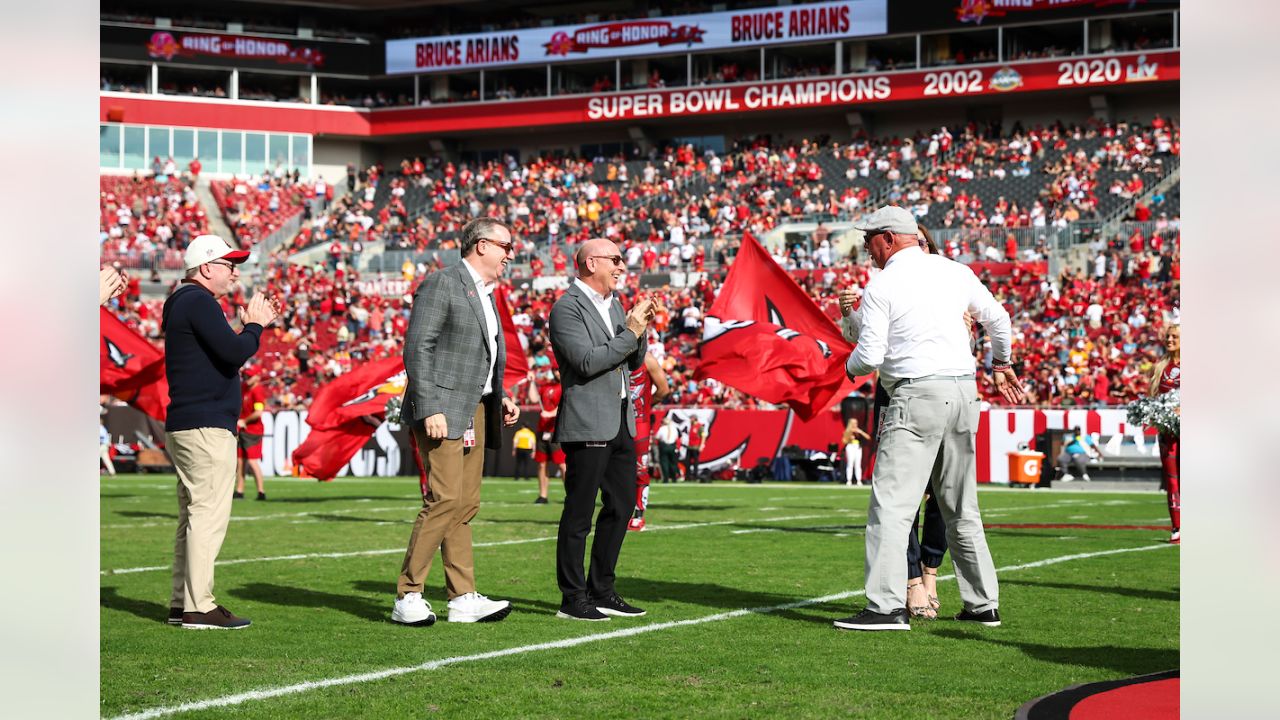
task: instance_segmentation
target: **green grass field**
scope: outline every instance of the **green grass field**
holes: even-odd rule
[[[649,615],[597,624],[558,620],[553,542],[560,510],[554,480],[551,505],[534,505],[534,483],[487,480],[474,534],[479,591],[512,602],[515,610],[497,624],[448,624],[438,557],[425,595],[442,619],[431,628],[404,628],[389,621],[399,563],[419,501],[416,479],[268,480],[269,501],[237,500],[217,573],[217,600],[254,623],[238,632],[194,632],[165,625],[176,506],[172,475],[104,478],[101,495],[101,711],[104,717],[354,718],[358,717],[679,718],[1009,718],[1024,701],[1070,685],[1178,668],[1179,554],[1160,530],[991,528],[987,535],[1000,576],[1002,628],[970,627],[948,619],[915,622],[910,633],[853,633],[834,630],[830,622],[861,607],[866,489],[824,485],[654,485],[648,532],[628,535],[619,566],[619,592]],[[1167,525],[1163,494],[989,490],[980,496],[986,522],[1005,524]],[[955,581],[942,580],[942,619],[960,610]]]

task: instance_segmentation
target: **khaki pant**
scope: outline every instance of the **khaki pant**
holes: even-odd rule
[[[421,593],[437,549],[441,552],[448,598],[475,591],[471,522],[480,508],[480,491],[484,460],[485,430],[485,408],[481,403],[474,414],[475,446],[464,449],[462,439],[427,439],[422,423],[416,423],[412,429],[422,465],[428,477],[428,490],[414,524],[398,580],[397,598],[409,592]]]
[[[225,536],[231,512],[233,491],[236,474],[236,436],[229,431],[219,428],[199,428],[166,433],[166,445],[178,476],[177,490],[179,513],[174,549],[173,582],[170,608],[182,607],[185,612],[211,612],[216,606],[213,591],[215,562]]]
[[[931,485],[944,521],[964,609],[981,612],[998,607],[998,583],[981,520],[976,491],[975,440],[979,416],[979,401],[973,379],[933,377],[899,385],[890,391],[890,401],[881,420],[866,531],[866,607],[881,614],[906,607],[906,557],[909,533],[926,487]]]

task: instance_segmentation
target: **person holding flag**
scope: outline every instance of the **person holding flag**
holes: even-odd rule
[[[998,585],[977,502],[974,438],[978,427],[979,403],[974,375],[975,362],[966,326],[958,321],[967,310],[989,333],[995,357],[993,376],[997,389],[1010,404],[1020,402],[1025,395],[1011,364],[1011,325],[1009,314],[969,268],[921,250],[916,220],[906,209],[887,205],[855,222],[854,228],[864,231],[869,254],[882,271],[867,284],[859,311],[858,343],[845,364],[850,378],[878,370],[891,400],[879,425],[866,537],[866,608],[853,616],[834,621],[835,628],[849,630],[911,630],[906,600],[907,570],[903,558],[907,550],[909,528],[926,486],[932,485],[946,524],[964,608],[955,619],[990,626],[1000,625]]]
[[[637,483],[636,506],[628,526],[628,531],[643,531],[645,527],[645,513],[648,502],[650,479],[650,443],[652,424],[652,407],[670,394],[670,389],[665,372],[656,357],[651,352],[646,352],[643,366],[631,372],[631,399],[634,406],[636,422],[636,434],[635,438]]]
[[[408,377],[400,419],[412,432],[427,485],[402,564],[392,616],[393,623],[429,627],[437,617],[421,594],[436,551],[441,551],[447,590],[450,622],[491,622],[503,620],[510,612],[510,602],[491,600],[476,591],[470,522],[478,512],[485,448],[499,449],[502,425],[513,426],[520,410],[506,394],[503,383],[507,348],[493,292],[515,250],[509,227],[497,219],[485,217],[472,220],[461,230],[461,261],[427,276],[416,289],[404,349],[404,367]]]

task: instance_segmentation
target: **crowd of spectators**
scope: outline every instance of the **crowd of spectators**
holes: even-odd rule
[[[241,247],[248,248],[279,229],[293,216],[303,213],[305,201],[313,197],[314,184],[301,182],[300,174],[296,169],[291,173],[285,169],[281,162],[275,168],[255,178],[251,176],[236,177],[230,180],[210,180],[210,190]]]
[[[691,144],[664,147],[647,158],[505,157],[477,164],[408,157],[396,168],[349,166],[345,189],[278,170],[219,186],[219,206],[232,209],[237,234],[248,243],[270,230],[269,216],[287,206],[309,214],[313,199],[319,209],[293,241],[278,249],[256,282],[282,297],[285,322],[265,334],[262,361],[275,408],[306,408],[315,389],[362,362],[400,352],[414,285],[444,261],[419,257],[382,273],[357,273],[360,257],[370,242],[422,252],[455,247],[457,232],[469,218],[492,215],[512,224],[521,271],[509,292],[514,318],[535,370],[551,362],[545,320],[558,293],[533,280],[566,274],[576,244],[593,236],[614,239],[627,261],[627,300],[654,295],[663,307],[653,322],[652,347],[670,374],[674,404],[759,407],[759,401],[714,381],[694,379],[701,325],[745,232],[761,238],[780,221],[815,214],[849,217],[883,201],[863,179],[886,183],[892,200],[912,209],[941,202],[947,213],[937,227],[968,228],[945,235],[941,250],[958,261],[987,263],[976,267],[1014,317],[1015,346],[1033,403],[1051,405],[1120,405],[1142,392],[1145,374],[1160,352],[1159,331],[1178,319],[1179,227],[1176,214],[1139,226],[1129,236],[1097,240],[1088,267],[1047,274],[1047,246],[1020,247],[1012,229],[1063,223],[1094,207],[1099,170],[1126,174],[1119,191],[1129,201],[1142,195],[1149,169],[1180,150],[1177,123],[1158,116],[1149,124],[1107,123],[1020,128],[1003,135],[977,125],[935,129],[909,137],[861,138],[841,144],[822,138],[780,144],[762,136],[740,140],[725,153],[698,152]],[[103,178],[103,239],[127,251],[162,234],[174,250],[202,227],[202,214],[187,181],[165,162],[152,178]],[[864,286],[873,270],[868,259],[843,257],[831,232],[820,224],[811,241],[773,250],[775,258],[830,317],[836,317],[835,289],[849,285]],[[1040,191],[1028,206],[999,197],[988,203],[965,185],[1009,167],[1025,173]],[[155,337],[158,302],[129,295],[112,304],[145,334]],[[640,274],[667,269],[704,272],[692,287],[639,288]],[[285,261],[290,253],[319,243],[327,248],[324,259],[306,267]],[[1000,402],[981,371],[983,397]],[[229,318],[243,298],[233,295],[225,305]],[[986,345],[978,361],[980,371],[992,360]],[[1003,243],[991,226],[1010,228]]]
[[[1151,365],[1160,358],[1162,327],[1179,321],[1179,229],[1171,225],[1147,234],[1141,231],[1094,245],[1097,253],[1086,269],[1067,269],[1052,277],[1043,262],[1010,254],[1007,264],[980,266],[979,274],[1012,314],[1014,354],[1021,362],[1030,404],[1053,406],[1119,406],[1144,394]],[[284,322],[264,333],[259,359],[273,409],[307,409],[316,389],[364,362],[401,353],[415,283],[440,265],[409,267],[403,275],[361,276],[344,261],[305,267],[275,259],[257,281],[282,299]],[[650,349],[666,369],[673,392],[669,403],[746,409],[771,406],[716,381],[695,379],[703,317],[715,299],[725,273],[704,274],[690,287],[639,288],[645,243],[623,243],[620,248],[630,262],[622,291],[626,304],[654,296],[662,306],[651,326]],[[533,288],[527,278],[513,278],[509,293],[512,317],[534,373],[554,363],[549,344],[546,319],[561,290]],[[849,285],[864,286],[875,271],[864,254],[791,272],[798,283],[830,318],[837,318],[836,288]],[[131,325],[158,342],[160,299],[145,300],[128,293],[110,304]],[[992,355],[989,342],[981,342],[977,364],[980,393],[992,405],[1002,403],[989,378]],[[229,319],[246,299],[239,290],[222,303]],[[778,249],[774,257],[792,268],[795,258]],[[730,240],[723,259],[731,263],[737,243]],[[567,259],[562,257],[555,274],[565,275]]]
[[[133,267],[154,266],[168,267],[180,262],[181,253],[192,238],[209,231],[207,213],[198,199],[190,174],[180,174],[172,158],[162,161],[158,156],[152,163],[159,171],[147,176],[137,173],[127,176],[100,176],[100,253],[102,261],[112,263],[121,262]]]

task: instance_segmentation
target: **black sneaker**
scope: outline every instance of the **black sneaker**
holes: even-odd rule
[[[555,616],[559,618],[588,621],[608,621],[609,617],[601,612],[585,598],[578,598],[573,600],[565,600]]]
[[[548,504],[548,497],[539,497],[535,499],[534,504]]]
[[[237,617],[220,605],[208,613],[192,612],[183,612],[181,626],[185,629],[205,629],[228,630],[241,629],[250,625],[251,621],[245,618]]]
[[[615,592],[603,597],[592,597],[590,600],[597,610],[607,615],[626,617],[640,617],[646,614],[645,610],[630,605]]]
[[[866,608],[854,616],[834,621],[833,625],[838,629],[849,630],[876,631],[907,631],[911,630],[909,613],[906,608],[899,608],[887,614],[878,613]]]
[[[260,501],[264,501],[267,499],[265,493],[266,492],[258,492],[257,495],[256,499]]]
[[[176,608],[170,607],[168,613],[167,622],[168,624],[177,626],[182,624],[184,611],[181,607]]]
[[[956,621],[974,622],[989,627],[997,627],[1001,625],[1001,621],[997,609],[992,609],[981,612],[973,612],[966,609],[954,617]]]
[[[237,492],[233,491],[233,499],[243,499],[244,497],[244,493],[242,492]]]

